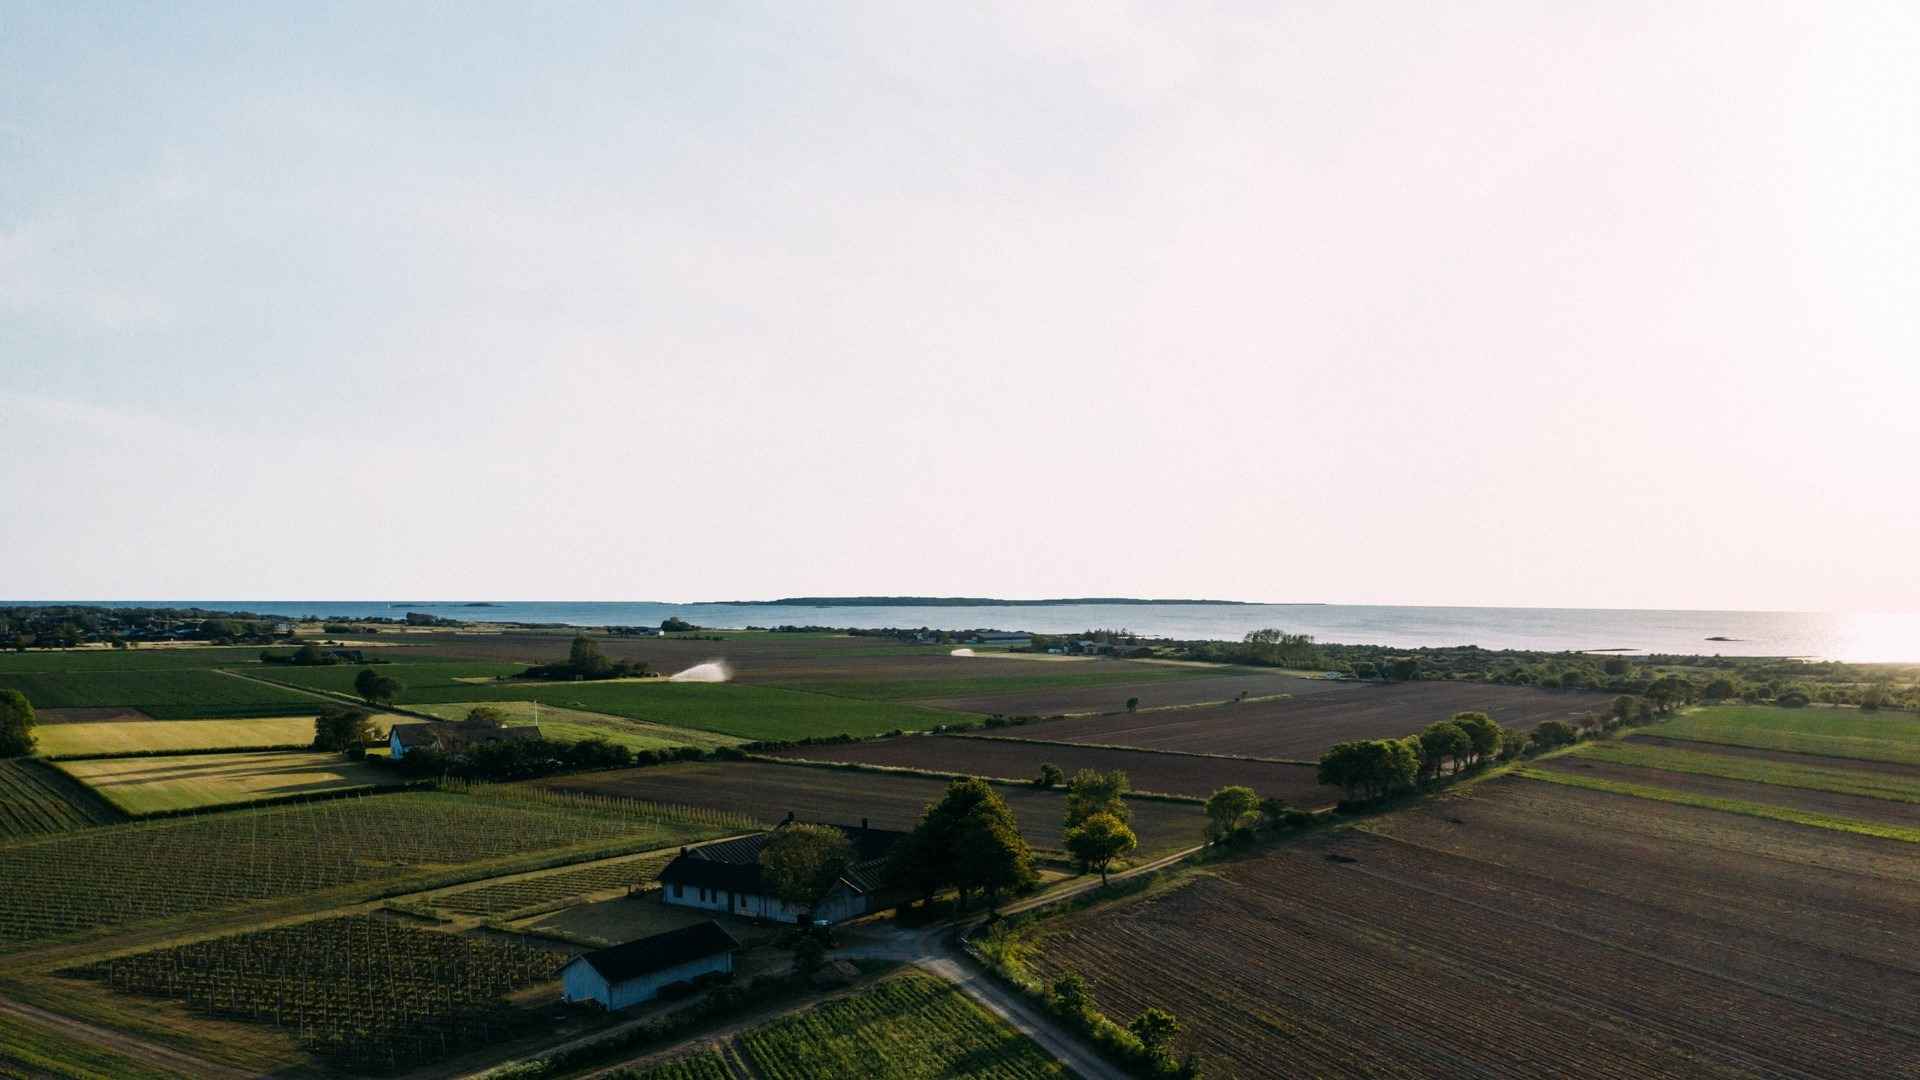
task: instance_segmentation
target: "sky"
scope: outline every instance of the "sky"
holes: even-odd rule
[[[0,0],[0,598],[465,599],[683,600],[841,594],[1118,595],[1354,603],[1920,611],[1920,124],[1920,8],[1910,3],[672,4],[105,4]]]

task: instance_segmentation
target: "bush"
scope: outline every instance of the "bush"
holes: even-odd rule
[[[1810,704],[1810,697],[1805,693],[1798,690],[1791,690],[1781,694],[1775,698],[1775,704],[1783,707],[1794,708],[1802,708]]]

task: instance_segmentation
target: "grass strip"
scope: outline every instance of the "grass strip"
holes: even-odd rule
[[[1772,805],[1700,795],[1651,785],[1635,784],[1530,768],[1514,769],[1515,775],[1528,779],[1759,818],[1910,843],[1920,843],[1920,829],[1854,820]]]
[[[1920,803],[1920,779],[1839,767],[1819,767],[1730,756],[1707,751],[1617,743],[1594,743],[1581,748],[1576,754],[1602,762],[1808,790],[1838,793],[1898,802]]]

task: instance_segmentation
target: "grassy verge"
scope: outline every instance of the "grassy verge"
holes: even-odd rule
[[[1514,774],[1527,779],[1784,822],[1911,843],[1920,843],[1920,829],[1878,823],[1864,822],[1785,807],[1694,794],[1673,789],[1641,784],[1633,784],[1567,773],[1521,768]]]
[[[1611,742],[1586,745],[1578,754],[1602,762],[1832,793],[1920,804],[1920,779],[1842,767],[1825,767],[1719,754],[1708,751],[1642,745],[1629,742]]]

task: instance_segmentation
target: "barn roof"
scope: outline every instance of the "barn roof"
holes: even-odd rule
[[[741,947],[739,942],[714,920],[709,920],[612,947],[583,954],[576,958],[588,964],[612,985],[723,953],[733,952]]]

